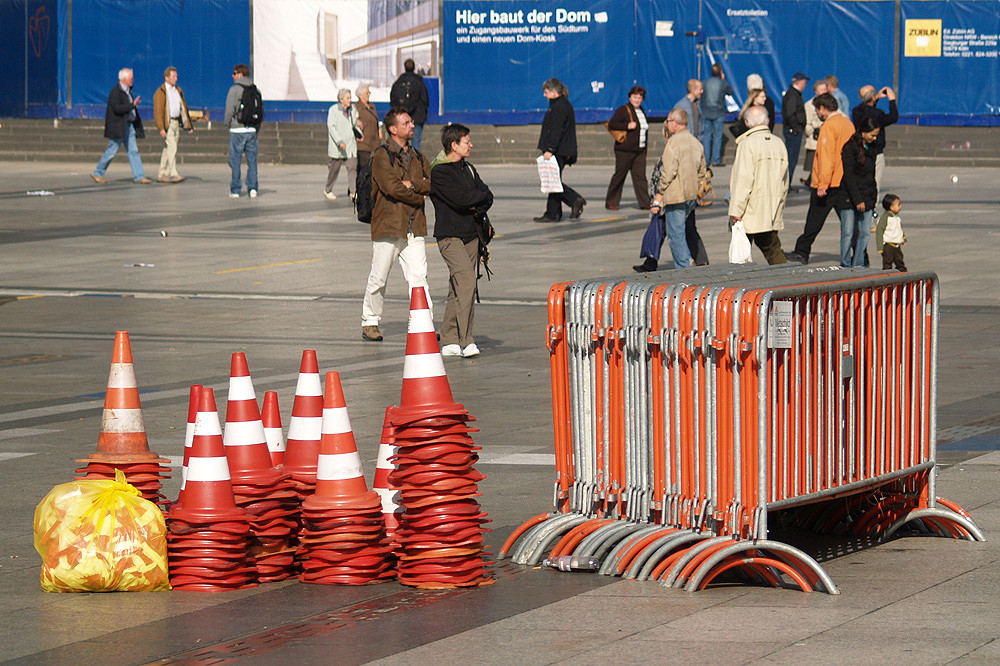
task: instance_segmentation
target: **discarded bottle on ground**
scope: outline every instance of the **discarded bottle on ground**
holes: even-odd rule
[[[600,565],[598,558],[587,556],[562,555],[554,558],[546,558],[543,563],[544,566],[563,571],[596,571]]]

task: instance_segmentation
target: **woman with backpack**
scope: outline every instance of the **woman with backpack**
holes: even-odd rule
[[[444,127],[441,134],[443,149],[431,163],[430,173],[431,177],[430,197],[435,209],[434,235],[440,252],[449,270],[449,288],[441,331],[442,356],[475,357],[480,353],[472,334],[479,263],[482,248],[481,239],[487,243],[492,231],[486,214],[493,202],[493,195],[474,168],[467,160],[473,147],[469,128],[454,122]]]

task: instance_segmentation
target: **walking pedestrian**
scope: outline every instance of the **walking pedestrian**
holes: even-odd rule
[[[721,64],[713,63],[711,70],[711,77],[702,82],[703,90],[701,101],[702,122],[701,135],[706,160],[713,166],[722,166],[722,144],[726,111],[726,97],[734,94],[732,87],[726,79]]]
[[[154,120],[160,135],[166,141],[161,156],[157,182],[176,183],[182,182],[185,178],[179,175],[176,164],[176,156],[180,131],[184,128],[190,135],[194,130],[182,89],[177,84],[178,78],[177,69],[171,66],[166,68],[164,75],[164,82],[154,95]]]
[[[543,83],[543,94],[549,102],[549,107],[544,116],[537,148],[542,152],[542,156],[546,161],[555,156],[558,165],[561,179],[564,167],[575,163],[577,159],[577,144],[575,114],[572,104],[568,101],[568,89],[558,78],[551,78]],[[546,212],[541,216],[533,218],[535,222],[559,222],[562,218],[562,204],[570,205],[570,219],[579,218],[587,201],[582,196],[563,182],[563,191],[559,193],[548,193]]]
[[[92,179],[99,184],[107,183],[104,175],[111,161],[121,147],[125,146],[133,177],[133,182],[137,184],[150,184],[152,180],[145,177],[142,162],[138,150],[137,139],[145,137],[141,119],[137,108],[141,97],[132,95],[134,76],[133,69],[123,67],[118,74],[118,82],[109,93],[106,109],[104,135],[109,141],[108,146],[91,175]]]
[[[630,174],[636,198],[641,209],[650,209],[650,199],[646,177],[647,145],[649,124],[642,105],[646,92],[642,86],[635,85],[630,89],[627,103],[618,108],[608,122],[608,129],[625,133],[623,140],[614,143],[615,168],[606,193],[605,207],[610,210],[618,210],[626,176]]]

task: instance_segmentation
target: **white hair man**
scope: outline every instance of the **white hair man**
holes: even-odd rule
[[[99,184],[107,183],[104,175],[111,161],[121,147],[125,145],[134,180],[135,184],[147,184],[153,182],[144,176],[144,171],[136,140],[145,136],[138,110],[139,96],[132,97],[132,87],[134,79],[133,69],[123,67],[118,74],[118,82],[109,94],[106,110],[104,136],[110,140],[108,146],[91,175],[92,179]]]
[[[741,220],[749,238],[763,253],[769,264],[785,264],[786,260],[778,235],[783,226],[783,213],[788,187],[788,153],[780,139],[768,130],[769,117],[765,107],[753,106],[746,111],[745,119],[749,129],[736,139],[736,154],[730,178],[730,203],[729,208],[730,226]]]

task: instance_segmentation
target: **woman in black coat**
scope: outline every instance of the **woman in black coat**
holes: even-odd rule
[[[567,98],[568,90],[557,78],[551,78],[543,83],[543,94],[549,101],[549,107],[543,119],[539,141],[537,146],[546,160],[555,155],[560,171],[560,177],[565,166],[575,164],[577,157],[577,146],[575,126],[575,112]],[[534,218],[534,222],[559,222],[562,218],[562,202],[571,207],[570,218],[575,219],[581,215],[586,202],[583,197],[563,182],[563,193],[549,193],[545,215]]]
[[[635,85],[629,92],[628,102],[617,109],[607,124],[609,130],[625,131],[624,140],[614,144],[615,169],[607,190],[605,205],[608,210],[618,210],[626,176],[631,172],[632,182],[640,209],[650,209],[650,198],[646,176],[646,167],[648,124],[642,105],[646,92],[642,86]]]
[[[872,144],[881,129],[873,118],[865,118],[860,123],[855,134],[847,141],[842,149],[842,159],[844,172],[840,187],[841,249],[841,266],[865,266],[867,257],[866,251],[878,189],[875,177],[876,152]]]

